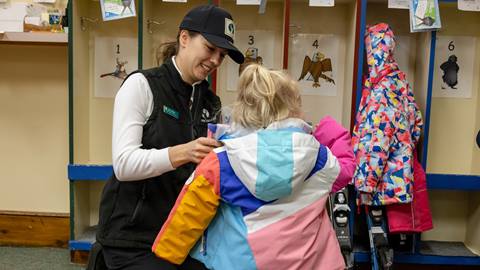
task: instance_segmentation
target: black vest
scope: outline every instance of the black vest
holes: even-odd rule
[[[138,181],[118,181],[114,175],[107,182],[103,190],[99,213],[99,223],[97,231],[97,241],[106,246],[146,248],[150,249],[155,238],[162,226],[175,202],[177,197],[185,182],[195,168],[195,164],[189,163],[160,176]],[[159,149],[185,143],[207,134],[207,123],[216,121],[216,117],[219,113],[221,106],[219,98],[208,88],[208,84],[205,80],[195,86],[194,103],[190,104],[192,86],[184,83],[170,59],[165,64],[156,68],[140,71],[148,80],[153,95],[154,107],[151,115],[143,128],[142,149]]]

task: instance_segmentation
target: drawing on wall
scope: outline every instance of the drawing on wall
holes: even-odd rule
[[[334,80],[323,73],[334,71],[332,69],[332,63],[330,58],[326,58],[325,55],[318,51],[316,51],[313,55],[312,59],[307,55],[304,60],[302,70],[299,79],[299,81],[304,79],[308,81],[313,81],[312,87],[316,88],[321,86],[319,80],[321,78],[327,82],[335,84]],[[307,78],[304,77],[308,74]]]
[[[277,45],[275,41],[275,33],[272,31],[266,31],[258,30],[254,31],[244,30],[237,30],[235,36],[235,44],[240,51],[244,53],[245,61],[243,64],[239,65],[233,61],[228,57],[225,59],[226,73],[227,71],[226,77],[227,91],[236,91],[238,79],[240,74],[247,65],[253,63],[257,63],[269,68],[273,68],[274,60],[274,53]]]
[[[100,77],[101,78],[108,76],[112,76],[114,77],[122,80],[126,78],[127,76],[127,74],[125,66],[128,62],[129,61],[120,61],[118,60],[120,59],[116,58],[116,63],[115,70],[112,72],[101,74]]]
[[[137,39],[135,38],[95,37],[94,44],[94,93],[95,97],[114,97],[124,79],[126,78],[128,74],[138,68],[137,59]]]
[[[467,36],[437,36],[437,46],[435,54],[435,75],[433,87],[433,97],[466,98],[471,98],[474,76],[473,72],[474,68],[475,50],[476,38]]]
[[[135,9],[135,4],[133,0],[101,0],[100,3],[101,7],[102,15],[104,21],[120,19],[130,17],[136,16]]]
[[[444,84],[442,84],[442,89],[445,89],[444,83],[446,85],[452,89],[457,89],[456,86],[458,83],[458,76],[459,66],[457,63],[457,59],[456,55],[450,55],[447,61],[443,62],[440,66],[440,68],[443,72],[442,79]]]
[[[303,95],[312,95],[333,96],[337,96],[337,77],[339,73],[338,68],[338,64],[340,41],[339,37],[335,35],[305,34],[295,34],[291,39],[289,55],[289,72],[294,78],[298,79],[299,86]]]
[[[240,76],[242,72],[248,65],[252,63],[256,63],[262,65],[263,65],[263,59],[262,57],[258,55],[258,48],[254,47],[248,47],[244,54],[245,58],[244,63],[240,64],[238,73],[239,75]]]
[[[410,32],[426,31],[433,30],[441,28],[441,23],[439,10],[438,5],[438,0],[411,0],[409,12],[410,16]]]

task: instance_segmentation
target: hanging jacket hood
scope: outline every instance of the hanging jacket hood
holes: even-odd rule
[[[368,26],[365,35],[365,47],[367,54],[367,62],[369,70],[369,78],[374,83],[381,79],[382,77],[391,72],[398,69],[398,65],[394,59],[393,52],[395,48],[395,40],[393,32],[387,23],[381,23],[373,26]]]

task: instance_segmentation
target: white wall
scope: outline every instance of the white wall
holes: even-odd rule
[[[69,213],[69,191],[67,175],[68,153],[68,99],[67,46],[28,45],[0,44],[0,150],[0,210],[38,212]]]

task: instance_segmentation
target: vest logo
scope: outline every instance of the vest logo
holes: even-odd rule
[[[225,18],[225,34],[233,39],[234,39],[235,33],[235,25],[233,21],[234,20],[228,19],[230,18]]]
[[[173,117],[178,120],[179,118],[179,112],[169,107],[164,105],[163,107],[163,111],[164,113]]]
[[[215,121],[216,117],[216,115],[215,114],[211,114],[207,109],[203,108],[201,118],[201,122],[204,123],[210,123]]]

